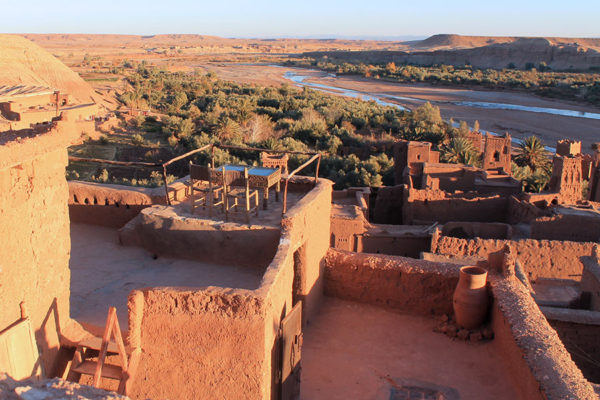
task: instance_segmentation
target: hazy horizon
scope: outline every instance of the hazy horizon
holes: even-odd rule
[[[355,0],[322,2],[308,0],[298,5],[261,0],[250,3],[239,0],[222,3],[200,4],[190,0],[174,0],[167,2],[134,0],[123,2],[112,0],[90,3],[75,3],[65,0],[51,2],[36,0],[3,3],[4,20],[2,29],[4,33],[115,34],[151,35],[160,34],[196,34],[235,38],[372,38],[378,40],[400,40],[404,37],[422,38],[441,33],[481,36],[505,36],[600,37],[600,25],[595,21],[600,12],[600,2],[576,0],[570,2],[568,10],[564,9],[564,2],[538,0],[527,2],[509,0],[500,6],[469,0],[464,0],[450,3],[439,0],[432,1],[427,4],[385,1],[359,2]]]

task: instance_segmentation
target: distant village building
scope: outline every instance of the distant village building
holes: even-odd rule
[[[15,85],[11,86],[0,86],[0,131],[27,129],[33,128],[38,124],[46,124],[59,119],[71,121],[92,121],[99,111],[97,104],[93,103],[85,104],[73,104],[69,95],[48,87],[38,86]]]

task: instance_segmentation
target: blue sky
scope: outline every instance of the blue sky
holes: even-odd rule
[[[301,1],[237,0],[233,1],[151,0],[78,0],[24,0],[16,1],[0,0],[3,17],[0,31],[6,33],[108,33],[131,34],[191,33],[232,37],[323,37],[344,36],[361,37],[426,36],[438,33],[454,33],[468,35],[600,37],[600,0],[545,1],[505,0],[496,2],[463,0],[447,1],[430,0],[394,1],[363,0],[329,1],[305,0]]]

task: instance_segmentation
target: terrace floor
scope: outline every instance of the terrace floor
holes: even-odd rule
[[[127,297],[133,289],[162,286],[200,287],[209,286],[254,289],[258,287],[262,278],[262,272],[237,266],[218,265],[186,260],[159,257],[155,260],[150,253],[140,248],[120,246],[117,230],[98,226],[73,223],[71,227],[71,295],[70,299],[71,317],[84,325],[103,326],[109,306],[116,306],[122,330],[127,328]]]
[[[513,391],[501,357],[492,342],[471,343],[451,339],[444,335],[432,331],[436,321],[431,318],[398,314],[367,305],[326,297],[318,314],[305,330],[302,354],[301,399],[379,399],[383,400],[417,398],[474,400],[511,399],[517,398],[517,393]],[[418,394],[413,390],[410,394],[402,392],[402,385],[427,389]]]

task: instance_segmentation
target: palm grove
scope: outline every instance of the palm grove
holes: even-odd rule
[[[142,63],[128,73],[129,89],[120,95],[120,101],[131,108],[147,108],[161,115],[160,122],[153,117],[138,117],[129,122],[128,132],[135,131],[129,137],[128,146],[137,148],[147,162],[160,162],[210,143],[246,145],[268,149],[296,151],[318,151],[323,153],[320,176],[333,180],[337,189],[354,186],[394,185],[391,146],[382,145],[400,139],[432,142],[434,148],[441,150],[443,161],[479,165],[479,156],[465,135],[470,130],[463,121],[457,129],[442,119],[438,108],[427,103],[412,112],[368,102],[325,94],[306,88],[300,90],[283,84],[280,88],[238,84],[218,79],[214,74],[170,72]],[[542,190],[548,180],[547,155],[542,145],[530,158],[515,157],[514,172],[529,190]],[[236,151],[227,152],[217,149],[215,155],[217,166],[226,163],[258,164],[258,155],[252,152]],[[159,184],[158,175],[152,180],[136,181],[110,176],[106,170],[91,179],[130,184]],[[350,149],[369,149],[361,152],[362,159],[353,154],[339,156],[341,146]],[[304,161],[303,156],[297,155],[290,158],[290,169],[294,168]],[[208,155],[199,153],[194,161],[202,163],[208,162]],[[107,144],[114,140],[111,135],[101,137],[99,144]],[[182,166],[171,179],[185,174],[186,167]],[[534,178],[545,184],[533,185]],[[124,155],[132,152],[117,152],[117,157]],[[150,140],[151,135],[159,140]]]

